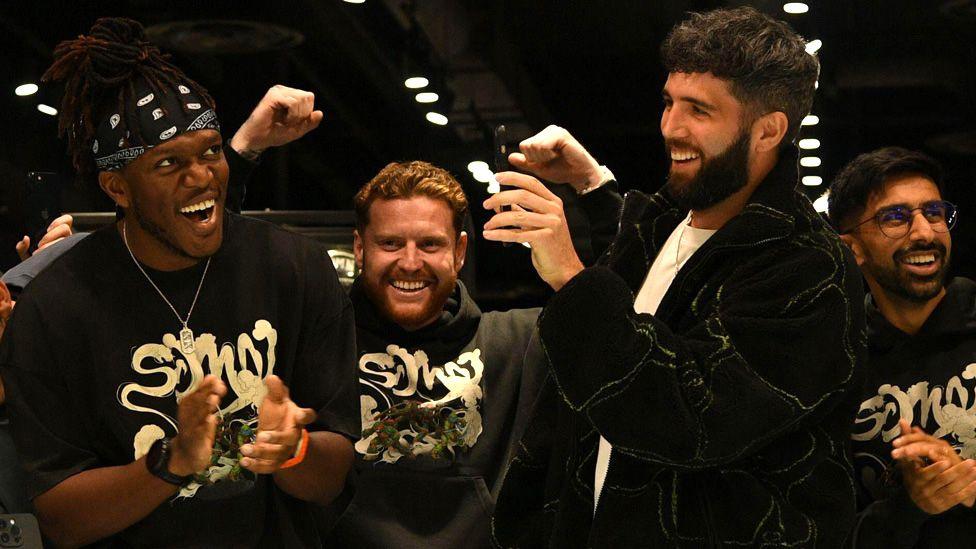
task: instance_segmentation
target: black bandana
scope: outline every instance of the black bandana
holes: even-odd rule
[[[139,79],[135,84],[136,94],[134,114],[129,120],[124,120],[120,113],[112,113],[98,125],[92,145],[92,152],[97,170],[107,171],[121,169],[152,148],[180,134],[203,129],[221,130],[215,113],[185,85],[179,85],[173,90],[153,90],[144,79]],[[130,143],[130,123],[137,124],[144,143]]]

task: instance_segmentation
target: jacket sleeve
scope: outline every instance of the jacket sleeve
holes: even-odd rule
[[[619,193],[616,181],[611,181],[597,189],[579,198],[581,208],[588,220],[589,224],[591,246],[596,259],[600,258],[610,246],[617,232],[623,200]]]
[[[876,548],[893,549],[910,549],[918,542],[922,526],[929,516],[915,505],[908,494],[902,487],[888,497],[873,502],[857,514],[855,526],[846,545],[850,549],[872,549]]]
[[[241,213],[246,193],[246,186],[258,163],[246,159],[240,156],[230,145],[228,139],[223,148],[224,154],[229,167],[230,173],[227,188],[227,197],[225,203],[226,208],[235,213]]]
[[[860,279],[853,261],[835,243],[803,246],[788,243],[772,251],[758,252],[763,262],[753,261],[734,270],[728,278],[702,290],[690,305],[698,322],[679,334],[653,315],[634,312],[634,295],[620,276],[601,265],[583,270],[553,297],[540,318],[540,333],[550,366],[564,401],[573,409],[582,413],[618,451],[672,468],[701,469],[736,461],[821,411],[836,406],[859,377],[864,350],[863,309],[860,305]],[[700,303],[705,294],[715,294],[712,302]]]

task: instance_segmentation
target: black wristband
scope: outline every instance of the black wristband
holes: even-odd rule
[[[168,483],[178,486],[182,486],[188,482],[192,477],[192,475],[182,476],[171,473],[168,468],[171,455],[171,440],[167,438],[163,438],[155,441],[146,455],[146,466],[150,473]]]

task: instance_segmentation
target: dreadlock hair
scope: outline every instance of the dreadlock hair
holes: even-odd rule
[[[100,18],[95,22],[88,35],[61,42],[54,51],[54,61],[42,77],[42,81],[65,81],[65,89],[59,116],[59,134],[68,138],[68,151],[75,169],[82,175],[93,173],[96,168],[90,151],[98,123],[109,112],[119,112],[130,133],[127,138],[129,146],[145,145],[133,107],[136,93],[135,84],[140,78],[147,82],[153,93],[166,94],[181,84],[191,89],[207,107],[214,109],[214,101],[206,90],[169,62],[170,56],[148,41],[141,23],[127,18]]]

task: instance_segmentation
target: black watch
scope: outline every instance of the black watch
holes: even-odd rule
[[[168,483],[178,486],[182,486],[188,482],[193,475],[181,476],[171,473],[168,468],[171,455],[171,439],[167,438],[163,438],[155,441],[150,448],[146,456],[146,465],[149,472]]]

